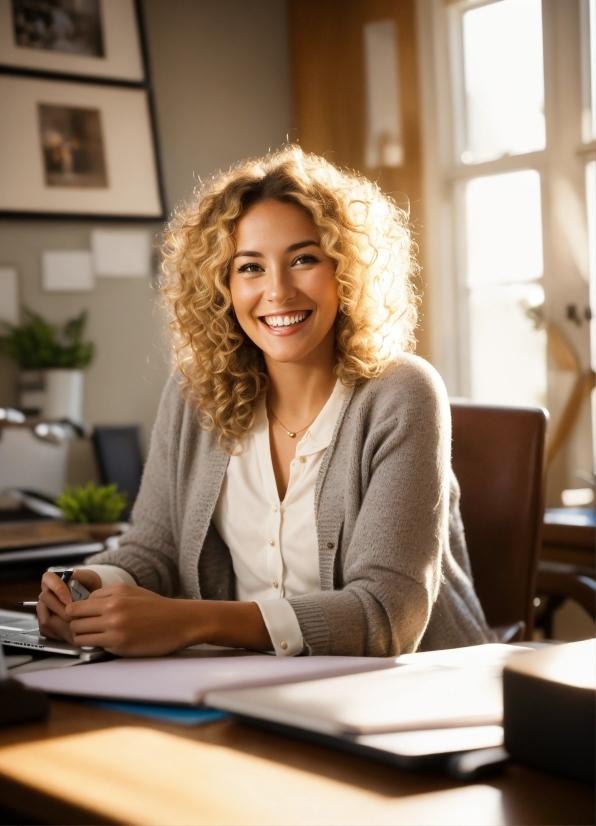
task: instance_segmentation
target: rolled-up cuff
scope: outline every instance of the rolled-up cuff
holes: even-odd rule
[[[274,648],[275,654],[279,656],[296,656],[302,652],[304,644],[301,628],[293,608],[286,599],[276,599],[272,600],[254,600],[260,609]]]
[[[103,564],[82,566],[86,569],[96,572],[100,577],[102,584],[102,588],[119,583],[123,583],[133,585],[137,584],[133,577],[125,570],[117,566]]]

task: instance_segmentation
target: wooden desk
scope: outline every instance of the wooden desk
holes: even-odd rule
[[[542,549],[536,584],[536,593],[541,597],[541,604],[535,618],[535,626],[541,629],[547,639],[553,638],[554,629],[554,613],[566,599],[574,599],[594,620],[596,616],[596,514],[593,509],[559,509],[546,510],[542,534]]]
[[[163,724],[76,703],[53,700],[49,720],[38,724],[0,728],[0,823],[9,823],[12,811],[35,823],[228,824],[497,824],[594,824],[594,788],[513,764],[497,776],[469,785],[438,775],[404,772],[378,763],[258,731],[230,721],[193,728]],[[0,604],[10,609],[16,599],[36,599],[41,571],[0,584]]]
[[[589,575],[594,576],[596,561],[596,519],[593,509],[570,509],[559,508],[546,510],[542,534],[542,548],[541,559],[548,562],[560,563],[575,566],[582,569]]]
[[[43,723],[0,729],[0,804],[39,823],[235,824],[594,824],[594,788],[512,764],[498,776],[467,785],[442,776],[400,771],[381,764],[255,730],[229,721],[193,728],[154,723],[133,716],[67,702],[53,701],[49,720]]]

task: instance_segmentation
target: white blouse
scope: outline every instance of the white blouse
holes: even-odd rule
[[[289,480],[285,498],[280,502],[271,457],[268,420],[264,401],[257,409],[254,427],[245,439],[243,452],[230,458],[213,519],[214,524],[230,551],[236,580],[236,599],[244,601],[253,601],[258,604],[277,655],[294,656],[303,650],[303,638],[295,612],[286,598],[320,590],[318,549],[314,505],[315,486],[325,450],[330,443],[344,398],[345,387],[337,380],[334,390],[320,413],[296,445],[296,454],[291,463]],[[135,584],[130,575],[116,566],[90,565],[100,576],[104,587],[119,581]]]
[[[264,401],[257,411],[254,425],[245,442],[243,452],[230,459],[213,518],[214,524],[231,553],[236,580],[236,598],[243,601],[254,601],[259,605],[276,654],[289,656],[301,653],[303,646],[302,634],[294,611],[286,598],[320,590],[318,547],[314,506],[315,486],[324,452],[331,440],[344,396],[344,387],[338,381],[325,406],[297,444],[295,457],[291,462],[288,486],[284,499],[280,502],[272,464],[269,435],[269,425]]]

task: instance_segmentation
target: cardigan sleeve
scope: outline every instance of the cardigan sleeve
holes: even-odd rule
[[[150,446],[139,493],[131,515],[131,529],[121,538],[118,550],[109,550],[95,555],[85,560],[90,564],[105,564],[118,566],[131,575],[138,585],[166,596],[174,596],[179,590],[178,550],[174,527],[176,523],[171,468],[178,440],[180,411],[182,401],[177,377],[171,377],[163,392],[151,438]]]
[[[373,381],[355,398],[340,429],[321,489],[318,513],[319,547],[324,572],[327,548],[334,546],[332,585],[320,592],[291,598],[309,654],[393,656],[415,650],[424,632],[441,583],[442,556],[448,543],[450,456],[450,412],[445,388],[435,371],[420,359],[405,356],[400,365]]]

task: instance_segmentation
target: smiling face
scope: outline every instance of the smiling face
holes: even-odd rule
[[[332,367],[334,360],[335,334],[334,325],[339,305],[335,275],[335,263],[320,249],[318,228],[301,208],[285,202],[267,200],[249,207],[236,224],[235,236],[236,252],[232,263],[229,283],[233,305],[239,324],[250,339],[263,351],[266,362],[299,363],[328,360]]]

